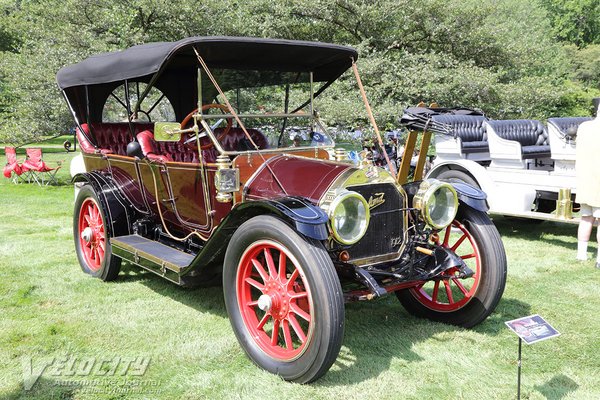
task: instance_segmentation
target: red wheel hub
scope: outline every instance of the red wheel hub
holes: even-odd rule
[[[313,308],[311,294],[300,265],[290,252],[280,244],[270,241],[259,241],[251,245],[242,255],[237,274],[236,285],[238,304],[245,327],[261,349],[273,358],[289,361],[301,356],[311,338],[313,323],[312,312]]]
[[[95,200],[91,198],[87,198],[83,202],[80,209],[78,227],[80,247],[84,258],[89,269],[95,272],[101,268],[105,253],[106,245],[104,224],[100,210]]]
[[[478,247],[474,239],[463,224],[456,220],[435,238],[437,244],[450,249],[463,259],[469,268],[475,272],[473,276],[463,279],[457,278],[458,269],[454,268],[444,272],[440,280],[430,281],[410,289],[411,293],[425,306],[435,311],[444,312],[450,312],[458,310],[468,304],[475,294],[479,285],[481,273],[481,259]]]

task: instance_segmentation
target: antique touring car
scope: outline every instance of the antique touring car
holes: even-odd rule
[[[463,182],[482,189],[487,195],[491,213],[529,219],[579,223],[579,218],[573,216],[573,211],[577,211],[579,205],[574,203],[576,188],[575,166],[576,140],[579,125],[592,119],[591,117],[573,117],[549,118],[546,126],[539,120],[490,120],[482,114],[473,110],[419,107],[406,110],[402,120],[410,129],[421,130],[426,129],[435,133],[436,158],[427,176],[431,178]]]
[[[404,307],[414,315],[469,328],[482,321],[496,308],[506,281],[506,259],[501,239],[487,216],[485,194],[467,185],[430,180],[406,183],[408,166],[402,166],[397,177],[364,159],[354,166],[334,144],[314,107],[314,99],[347,70],[353,68],[371,118],[356,66],[357,52],[349,47],[312,42],[224,37],[194,37],[171,43],[152,43],[133,47],[124,51],[97,55],[60,70],[56,78],[77,124],[77,133],[86,171],[73,177],[77,190],[74,214],[74,240],[79,261],[85,273],[108,281],[116,278],[122,261],[130,262],[183,286],[200,286],[222,281],[226,307],[235,334],[246,353],[258,366],[295,382],[310,382],[322,376],[337,358],[344,332],[344,301],[373,299],[394,292]],[[417,165],[416,177],[422,174],[422,164]]]

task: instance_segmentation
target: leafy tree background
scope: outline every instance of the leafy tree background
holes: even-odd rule
[[[373,108],[383,126],[394,126],[403,108],[421,101],[435,101],[445,106],[460,105],[480,108],[493,118],[547,118],[553,116],[591,115],[591,98],[600,96],[600,3],[596,0],[373,0],[269,0],[220,1],[154,0],[0,0],[0,141],[23,143],[40,136],[66,131],[74,124],[55,82],[55,74],[62,66],[77,62],[92,54],[122,49],[135,44],[154,41],[175,40],[194,35],[236,35],[325,41],[355,46],[360,52],[359,67]],[[328,123],[347,127],[367,124],[352,75],[347,74],[323,96],[318,107]]]

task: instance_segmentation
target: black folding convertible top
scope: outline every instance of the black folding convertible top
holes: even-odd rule
[[[57,75],[58,86],[62,89],[83,85],[91,85],[119,81],[153,75],[164,67],[168,69],[171,60],[174,68],[189,65],[198,66],[193,50],[194,46],[210,67],[245,69],[261,69],[301,72],[314,71],[314,81],[329,81],[335,79],[351,66],[351,59],[356,60],[358,55],[355,49],[344,46],[314,42],[236,37],[191,37],[175,42],[163,42],[138,45],[122,51],[101,54],[93,56],[79,63],[62,68]]]
[[[162,42],[139,45],[120,51],[94,55],[79,63],[63,67],[57,74],[58,85],[64,93],[78,120],[98,120],[101,116],[103,105],[113,89],[126,80],[151,83],[165,94],[173,105],[178,118],[188,113],[193,107],[196,95],[195,81],[199,64],[193,49],[195,48],[210,68],[291,72],[313,72],[313,81],[318,82],[332,82],[351,66],[352,60],[358,57],[357,51],[351,47],[317,42],[239,37],[191,37],[175,42]]]

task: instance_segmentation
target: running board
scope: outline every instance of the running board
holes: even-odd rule
[[[116,237],[110,239],[113,254],[125,260],[129,261],[176,283],[180,284],[180,272],[191,264],[194,258],[194,255],[186,253],[166,245],[143,237],[138,235],[129,235]]]

